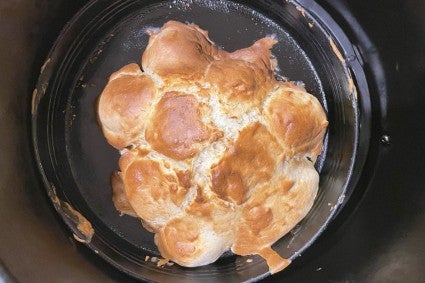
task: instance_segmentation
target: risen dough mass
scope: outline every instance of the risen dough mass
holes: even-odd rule
[[[276,64],[269,51],[277,41],[271,37],[262,38],[249,47],[229,53],[215,46],[209,38],[207,32],[195,25],[169,21],[158,32],[151,32],[148,46],[142,56],[142,71],[136,63],[130,64],[112,74],[99,99],[98,113],[103,132],[108,142],[120,151],[119,171],[112,174],[113,200],[118,211],[140,218],[144,227],[155,234],[155,241],[162,256],[183,266],[192,267],[212,263],[224,252],[230,249],[237,255],[259,254],[264,257],[273,273],[289,265],[289,260],[284,259],[271,249],[271,245],[294,227],[309,211],[317,194],[319,177],[313,165],[320,153],[327,124],[326,116],[318,100],[294,83],[277,81],[274,76]]]

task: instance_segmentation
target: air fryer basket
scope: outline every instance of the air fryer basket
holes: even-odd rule
[[[139,62],[148,40],[147,28],[160,26],[170,19],[193,23],[209,31],[210,38],[220,46],[229,51],[248,46],[261,37],[273,34],[279,40],[272,51],[278,60],[281,74],[291,80],[304,82],[307,90],[319,99],[327,112],[329,124],[323,152],[316,165],[320,173],[320,189],[312,210],[292,231],[278,241],[273,247],[281,256],[295,260],[322,232],[350,196],[359,176],[367,151],[370,132],[370,105],[368,89],[360,59],[345,34],[327,13],[313,1],[161,1],[94,1],[88,3],[66,26],[57,40],[43,66],[33,98],[32,115],[35,156],[48,193],[58,212],[77,238],[118,269],[138,279],[157,281],[173,278],[173,282],[208,281],[250,281],[262,279],[269,274],[267,265],[259,256],[251,256],[253,262],[247,262],[245,258],[226,253],[216,263],[196,268],[183,268],[176,265],[159,267],[153,262],[145,261],[145,256],[153,257],[159,254],[153,242],[153,234],[144,230],[137,219],[120,215],[113,206],[109,181],[111,172],[117,169],[118,152],[106,143],[96,119],[96,101],[112,72],[131,62]],[[94,233],[92,239],[78,227],[82,216],[93,225]]]

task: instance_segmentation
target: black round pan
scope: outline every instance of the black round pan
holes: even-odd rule
[[[335,216],[351,194],[361,170],[368,147],[370,124],[369,93],[360,61],[352,45],[339,27],[322,8],[313,1],[197,1],[181,0],[165,1],[95,0],[88,3],[66,26],[57,40],[43,66],[33,97],[32,109],[33,139],[36,159],[48,193],[56,209],[79,241],[83,242],[97,254],[119,270],[139,279],[152,281],[193,282],[201,280],[226,282],[259,280],[269,275],[267,265],[259,256],[241,257],[227,253],[213,264],[195,268],[183,268],[175,264],[157,267],[156,263],[145,259],[160,256],[153,240],[153,234],[144,230],[137,219],[119,215],[112,202],[110,175],[117,167],[119,153],[108,145],[97,122],[96,102],[111,73],[131,62],[139,63],[148,39],[147,28],[162,26],[168,19],[194,23],[208,31],[211,39],[218,45],[229,51],[249,46],[256,40],[267,35],[274,35],[279,40],[272,51],[278,60],[281,74],[291,80],[303,82],[309,92],[318,97],[326,110],[330,122],[323,152],[316,165],[321,177],[318,196],[310,213],[289,233],[272,246],[281,256],[295,260],[318,236]]]

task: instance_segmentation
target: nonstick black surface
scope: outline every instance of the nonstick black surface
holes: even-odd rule
[[[366,7],[358,4],[353,7],[364,12],[356,14],[360,19],[369,19],[368,30],[374,36],[378,51],[367,46],[361,51],[366,61],[379,51],[385,61],[385,72],[388,81],[382,80],[370,86],[374,91],[379,90],[381,96],[373,99],[386,102],[385,115],[378,113],[372,137],[373,160],[378,159],[375,172],[368,159],[366,167],[369,171],[355,191],[368,189],[362,196],[364,201],[345,205],[350,211],[360,203],[356,214],[347,220],[345,209],[334,222],[344,223],[325,232],[321,238],[286,270],[270,280],[283,279],[287,282],[336,281],[391,281],[400,282],[401,278],[410,282],[420,282],[424,264],[421,251],[423,246],[423,209],[424,195],[422,191],[424,163],[422,146],[424,141],[421,112],[413,109],[423,109],[424,100],[420,98],[422,81],[420,52],[414,47],[419,45],[418,29],[412,27],[416,13],[409,17],[404,14],[413,9],[414,1],[399,3],[391,0],[387,7],[369,2]],[[30,95],[47,51],[60,28],[66,20],[61,15],[71,16],[84,1],[69,3],[58,1],[41,6],[34,1],[28,1],[28,5],[13,5],[1,7],[7,16],[1,28],[9,42],[2,45],[2,61],[8,70],[1,79],[3,90],[0,103],[1,125],[1,188],[2,192],[1,205],[2,224],[0,257],[5,267],[1,272],[8,271],[21,282],[36,282],[57,281],[61,278],[87,282],[107,282],[114,278],[121,281],[130,279],[116,272],[81,245],[71,245],[64,235],[59,228],[60,220],[56,221],[38,182],[29,142]],[[394,20],[386,23],[376,20],[392,16]],[[390,143],[380,141],[384,133],[389,135]],[[369,76],[373,67],[368,61],[366,65]],[[72,248],[77,248],[85,257]],[[351,37],[359,31],[352,31]],[[330,11],[336,12],[324,5]]]
[[[273,246],[282,256],[294,260],[323,230],[351,193],[364,160],[363,156],[368,149],[369,123],[369,101],[367,85],[352,46],[323,10],[311,9],[312,15],[298,3],[265,2],[243,3],[228,1],[92,1],[77,14],[61,34],[42,68],[33,101],[33,134],[36,158],[49,194],[57,204],[56,195],[82,214],[93,226],[95,233],[92,239],[87,241],[87,245],[103,258],[122,271],[140,279],[160,281],[172,278],[174,282],[195,280],[230,280],[235,281],[258,280],[268,275],[267,265],[259,256],[252,256],[253,261],[248,263],[245,258],[226,253],[216,263],[196,268],[183,268],[176,265],[158,268],[154,262],[145,261],[145,257],[160,256],[153,242],[153,234],[143,229],[137,219],[120,215],[115,209],[111,200],[110,174],[117,169],[119,153],[107,144],[97,123],[96,102],[111,73],[131,62],[139,62],[148,40],[147,29],[161,26],[170,19],[197,24],[207,31],[216,44],[229,51],[248,46],[261,37],[273,35],[279,40],[272,51],[280,64],[280,75],[296,81],[302,81],[308,91],[317,96],[327,111],[330,124],[323,152],[316,165],[321,177],[320,189],[313,208],[304,220]],[[85,235],[77,229],[74,216],[61,206],[55,205],[59,212],[78,238],[85,240]],[[359,82],[356,87],[352,87],[355,81]]]

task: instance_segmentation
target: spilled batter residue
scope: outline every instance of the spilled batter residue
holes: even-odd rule
[[[356,99],[357,99],[357,90],[354,83],[353,79],[349,76],[348,77],[348,88],[351,94],[353,94]]]
[[[47,65],[50,63],[51,59],[49,57],[44,63],[40,69],[40,73],[41,75],[44,71]]]
[[[294,7],[301,13],[303,17],[306,17],[304,8],[303,8],[299,6]]]
[[[35,114],[36,102],[37,93],[38,93],[37,89],[36,87],[33,91],[32,95],[31,106],[31,114],[33,115]]]
[[[78,235],[74,233],[74,237],[77,241],[85,243],[89,243],[94,235],[94,230],[91,224],[81,213],[76,210],[68,203],[59,199],[56,193],[56,189],[52,184],[51,190],[49,190],[49,195],[56,209],[70,221],[75,224],[77,229],[80,233]]]
[[[331,48],[332,48],[332,50],[341,62],[345,63],[345,60],[339,49],[337,47],[335,43],[331,37],[329,40]]]
[[[344,65],[346,68],[346,62],[342,54],[336,45],[332,38],[329,38],[330,45],[332,49],[332,50],[337,57]],[[348,90],[350,94],[352,94],[357,100],[357,90],[353,80],[350,74],[350,73],[347,74]]]

